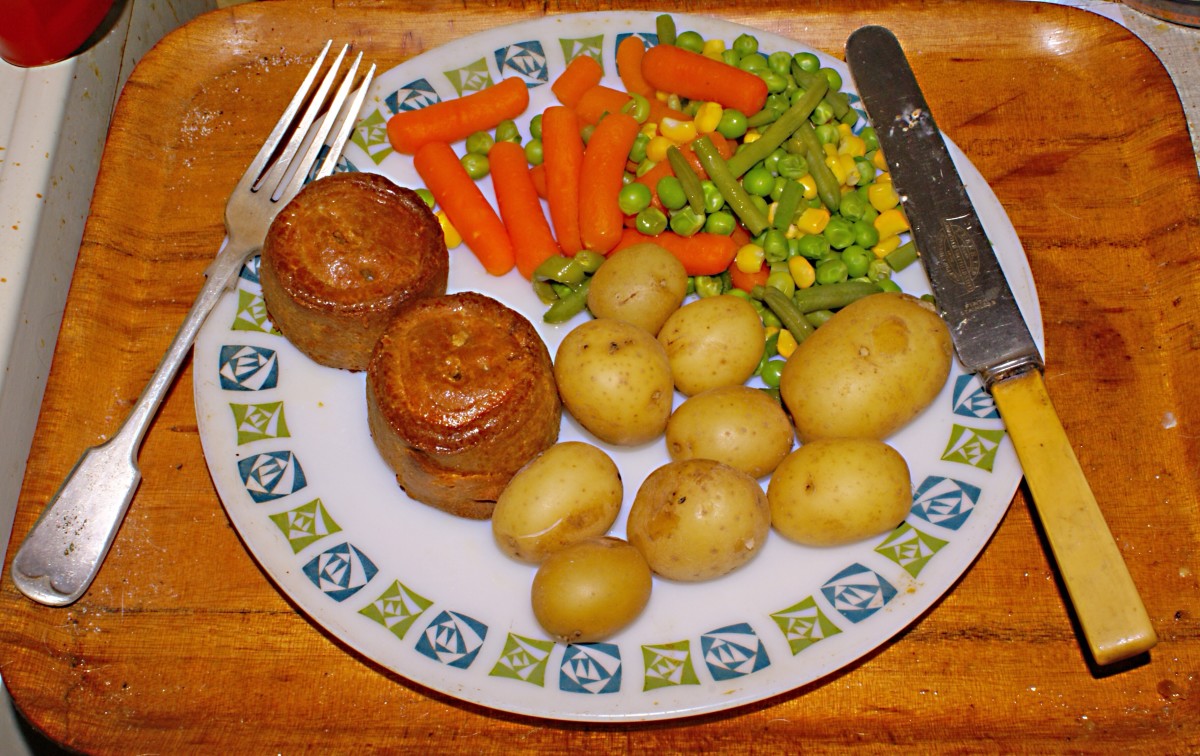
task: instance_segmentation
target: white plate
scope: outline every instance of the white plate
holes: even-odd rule
[[[564,720],[610,721],[673,718],[735,707],[816,681],[872,651],[914,621],[953,585],[979,554],[1001,519],[1021,478],[1020,469],[989,396],[956,366],[936,404],[890,441],[904,454],[913,472],[914,504],[905,524],[884,536],[836,549],[803,548],[774,535],[747,567],[719,580],[691,585],[657,581],[649,607],[637,622],[607,642],[570,646],[549,642],[528,605],[533,568],[502,557],[492,541],[489,523],[458,519],[407,499],[378,455],[367,430],[363,375],[319,367],[271,330],[252,263],[204,326],[195,348],[195,401],[204,450],[214,483],[234,525],[270,579],[311,619],[370,660],[430,689],[495,709]],[[655,14],[621,12],[550,17],[491,30],[433,50],[381,75],[374,86],[376,111],[364,120],[346,154],[347,168],[383,173],[404,185],[419,185],[409,159],[389,151],[383,127],[391,111],[458,96],[504,77],[520,76],[530,84],[532,103],[520,126],[553,101],[548,85],[573,54],[600,55],[610,84],[616,84],[614,48],[630,32],[654,41]],[[1037,300],[1022,248],[1001,206],[970,162],[952,144],[952,150],[1039,345],[1042,337]],[[544,308],[520,276],[490,277],[464,246],[452,251],[450,290],[480,290],[522,312],[537,326],[552,354],[574,322],[554,327],[540,322]],[[636,448],[608,448],[624,475],[627,507],[643,477],[668,458],[662,440]],[[676,15],[677,27],[729,42],[746,29],[715,19]],[[806,46],[753,29],[764,50],[802,51]],[[897,279],[909,293],[929,290],[918,265]],[[560,439],[594,440],[567,418]],[[842,63],[822,54],[823,61],[851,81]]]

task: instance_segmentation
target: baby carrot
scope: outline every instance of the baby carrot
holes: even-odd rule
[[[529,101],[528,87],[521,79],[511,78],[479,91],[456,99],[443,101],[415,110],[401,111],[390,117],[387,123],[387,134],[393,149],[403,154],[415,154],[418,148],[429,142],[454,142],[465,138],[478,131],[490,130],[502,121],[518,117],[527,108]]]
[[[536,191],[541,199],[547,199],[549,195],[546,184],[546,172],[544,163],[540,163],[529,168],[530,176]]]
[[[488,272],[494,275],[503,275],[513,268],[515,259],[512,243],[503,224],[474,181],[465,170],[453,149],[446,142],[427,142],[418,148],[414,156],[414,167],[440,207]]]
[[[657,244],[665,249],[682,262],[688,275],[718,275],[727,270],[733,261],[737,251],[737,243],[729,236],[705,232],[701,232],[685,237],[669,231],[653,236],[642,234],[634,229],[626,228],[623,233],[616,249],[620,249],[637,243],[650,242]]]
[[[590,56],[585,54],[581,54],[572,59],[563,71],[551,85],[551,90],[561,103],[570,107],[574,107],[583,93],[600,82],[603,76],[603,69],[600,63]]]
[[[574,108],[581,121],[588,124],[597,124],[606,113],[619,113],[633,99],[628,93],[602,85],[595,85],[582,93]]]
[[[623,182],[627,159],[640,128],[636,120],[628,114],[617,112],[606,116],[597,124],[585,149],[580,177],[579,202],[579,216],[580,238],[585,249],[606,253],[614,248],[620,240],[623,229],[624,214],[619,205],[618,198]]]
[[[564,254],[572,256],[582,249],[579,228],[579,203],[580,179],[584,150],[578,118],[572,109],[564,106],[551,106],[544,111],[542,117],[543,162],[545,168],[549,210],[557,241]]]
[[[642,62],[642,74],[647,83],[658,90],[676,93],[688,99],[717,102],[723,106],[735,108],[748,116],[755,114],[764,106],[768,92],[766,82],[755,74],[720,61],[676,46],[659,44],[645,51]]]
[[[643,40],[634,34],[626,37],[619,43],[616,53],[616,63],[619,77],[626,90],[631,93],[643,95],[649,99],[655,97],[655,91],[643,78],[641,68],[645,47]]]
[[[756,285],[761,286],[766,286],[769,279],[770,269],[764,262],[759,270],[753,273],[747,273],[738,268],[736,262],[730,264],[727,268],[732,286],[745,292],[750,293]]]
[[[507,230],[513,246],[516,267],[526,279],[530,279],[537,266],[551,256],[561,253],[543,213],[542,206],[531,177],[524,149],[514,142],[500,141],[495,143],[489,152],[490,171],[501,218]]]

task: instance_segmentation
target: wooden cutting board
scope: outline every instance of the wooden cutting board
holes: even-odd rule
[[[1023,2],[808,2],[788,7],[701,0],[673,10],[716,15],[794,38],[839,56],[848,33],[866,22],[888,25],[903,40],[940,123],[989,181],[1023,241],[1043,307],[1049,389],[1162,640],[1151,654],[1115,669],[1090,668],[1022,488],[988,548],[955,588],[910,629],[865,658],[817,683],[743,709],[680,722],[610,726],[562,724],[500,714],[424,690],[362,659],[295,611],[250,558],[216,497],[202,455],[193,406],[190,366],[179,378],[148,436],[141,459],[144,480],[110,556],[89,594],[68,609],[49,609],[23,599],[6,573],[0,587],[0,670],[17,706],[51,738],[85,752],[574,751],[578,750],[790,752],[850,749],[968,752],[1194,752],[1200,749],[1200,511],[1200,405],[1192,399],[1200,364],[1200,182],[1180,103],[1168,75],[1134,35],[1101,17],[1066,7]],[[239,5],[203,16],[169,36],[145,57],[126,86],[113,121],[18,508],[10,556],[80,452],[112,432],[133,402],[184,315],[223,236],[222,209],[228,193],[303,74],[305,58],[326,39],[352,40],[385,69],[451,39],[512,21],[569,11],[661,8],[641,2],[320,2],[292,0]]]

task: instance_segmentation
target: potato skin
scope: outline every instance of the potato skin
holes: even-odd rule
[[[536,457],[517,472],[498,498],[491,520],[494,538],[502,551],[516,559],[530,563],[541,563],[552,553],[572,543],[605,534],[613,524],[620,510],[623,498],[623,486],[618,468],[609,455],[597,447],[583,442],[568,441],[558,443]]]
[[[912,492],[909,468],[902,456],[884,442],[873,439],[824,439],[807,443],[786,457],[773,473],[767,492],[774,529],[788,539],[809,546],[835,546],[860,540],[894,529],[911,510]]]
[[[608,637],[636,619],[649,601],[653,583],[650,569],[641,553],[625,541],[614,537],[604,536],[574,543],[554,553],[541,564],[534,577],[531,592],[532,607],[539,624],[556,640],[569,643],[593,642]]]
[[[669,316],[682,305],[687,291],[688,276],[682,263],[673,255],[657,244],[647,242],[629,246],[612,253],[593,275],[589,286],[587,302],[589,309],[596,318],[612,318],[629,322],[642,328],[655,336]]]
[[[608,318],[599,318],[582,323],[565,336],[556,353],[554,371],[560,395],[569,413],[582,425],[599,439],[617,445],[635,445],[647,442],[662,435],[671,411],[674,397],[670,365],[660,344],[645,330],[626,322]]]
[[[714,460],[692,459],[667,463],[651,473],[639,489],[629,512],[626,529],[628,539],[643,555],[654,572],[668,579],[692,582],[716,578],[743,566],[760,550],[770,531],[770,511],[765,494],[755,479],[742,472]]]
[[[779,402],[762,391],[745,385],[715,387],[687,399],[673,412],[666,429],[667,451],[672,460],[706,458],[725,463],[755,478],[769,474],[792,449],[795,437],[791,422]]]
[[[763,354],[765,333],[761,319],[747,300],[732,294],[702,298],[685,304],[669,317],[658,333],[658,339],[667,353],[676,387],[685,395],[692,396],[718,386],[742,384],[753,374]]]
[[[781,375],[780,392],[802,443],[823,438],[853,437],[883,439],[907,424],[936,398],[949,375],[953,347],[948,328],[939,315],[915,297],[899,293],[881,293],[868,296],[845,307],[803,341],[787,361]]]

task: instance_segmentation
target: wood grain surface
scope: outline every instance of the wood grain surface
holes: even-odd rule
[[[140,460],[144,479],[106,564],[89,593],[69,609],[42,608],[17,594],[6,569],[0,589],[0,670],[17,706],[37,728],[71,748],[93,753],[508,752],[618,751],[815,752],[867,747],[869,751],[1075,753],[1183,753],[1200,751],[1200,498],[1200,404],[1193,399],[1200,368],[1200,184],[1182,110],[1170,79],[1150,50],[1122,27],[1081,10],[1022,2],[830,2],[769,3],[683,2],[671,10],[713,14],[792,37],[838,56],[849,32],[866,22],[888,24],[904,42],[940,123],[991,183],[1025,245],[1044,313],[1048,387],[1162,641],[1150,654],[1114,669],[1098,669],[1086,658],[1022,487],[987,549],[954,589],[908,630],[870,655],[824,680],[746,708],[685,721],[611,726],[565,724],[504,715],[424,690],[360,658],[295,611],[253,561],[225,515],[205,468],[193,407],[191,369],[185,368],[148,435]],[[228,193],[304,72],[303,60],[327,38],[353,40],[385,69],[443,42],[503,23],[574,10],[659,9],[639,2],[346,2],[290,0],[239,5],[203,16],[169,36],[145,57],[126,86],[113,121],[20,499],[9,557],[81,451],[114,431],[174,333],[223,237],[222,210]]]

